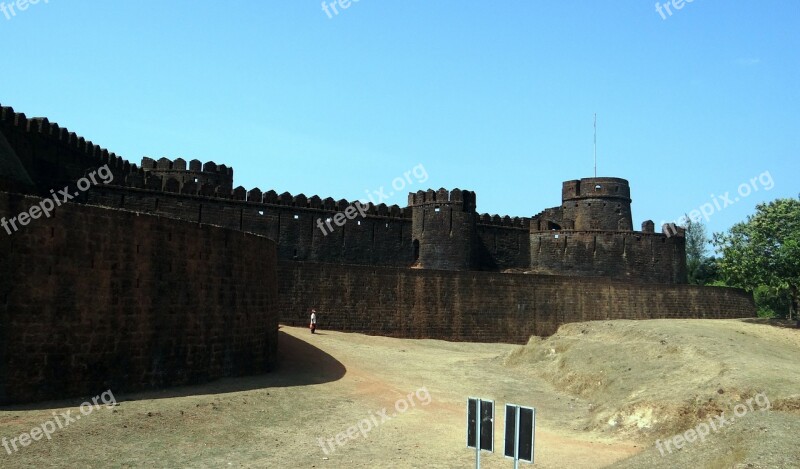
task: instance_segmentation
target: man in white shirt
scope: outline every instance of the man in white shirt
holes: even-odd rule
[[[316,329],[317,319],[315,309],[312,309],[311,318],[310,329],[312,334],[314,334]]]

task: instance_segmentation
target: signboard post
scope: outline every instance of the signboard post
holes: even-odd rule
[[[475,398],[468,398],[467,413],[467,448],[475,448],[476,454],[476,468],[480,469],[480,450],[493,452],[494,406],[494,401]]]
[[[517,469],[520,460],[531,463],[534,463],[535,425],[535,417],[536,413],[535,408],[525,407],[512,404],[506,404],[505,411],[504,456],[514,460],[514,468]]]

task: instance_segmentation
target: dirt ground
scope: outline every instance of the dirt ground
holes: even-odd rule
[[[118,406],[100,408],[62,429],[11,454],[0,447],[0,467],[247,468],[474,467],[475,453],[465,447],[465,411],[467,396],[494,399],[497,407],[495,453],[483,453],[482,468],[514,467],[511,461],[502,457],[503,404],[512,403],[537,407],[536,468],[675,468],[800,468],[800,330],[747,321],[655,320],[650,321],[608,321],[568,324],[548,339],[532,338],[527,346],[396,339],[326,331],[313,335],[306,329],[283,327],[280,334],[281,369],[265,376],[222,380],[211,384],[130,395],[116,395]],[[53,418],[53,412],[78,411],[79,400],[0,409],[0,437],[11,439]],[[661,455],[654,445],[721,414],[734,417],[734,407],[749,400],[751,407],[739,418],[705,438]]]

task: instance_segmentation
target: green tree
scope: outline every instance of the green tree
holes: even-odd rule
[[[720,280],[718,261],[717,257],[704,257],[691,275],[690,282],[699,285],[711,285]]]
[[[771,302],[779,301],[782,297],[788,300],[788,314],[790,319],[793,311],[797,311],[800,294],[800,198],[796,199],[777,199],[767,204],[762,203],[756,206],[756,213],[743,222],[735,225],[726,233],[715,233],[713,242],[722,256],[718,261],[720,272],[726,284],[754,291]]]
[[[710,241],[707,236],[705,226],[699,221],[693,221],[686,215],[686,247],[687,267],[688,283],[693,284],[704,285],[716,279],[708,277],[714,267],[706,254]]]
[[[754,298],[758,311],[758,316],[771,318],[778,317],[782,317],[784,312],[789,310],[791,306],[789,296],[785,293],[778,292],[771,288],[765,285],[761,285],[753,291]]]

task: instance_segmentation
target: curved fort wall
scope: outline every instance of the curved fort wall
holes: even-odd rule
[[[10,236],[0,232],[0,299],[0,404],[95,394],[107,389],[120,392],[202,382],[221,377],[263,373],[274,365],[277,351],[276,268],[275,242],[260,236],[166,218],[77,204],[65,204],[55,210],[51,217],[34,220]],[[0,217],[11,218],[39,203],[42,199],[0,192]]]
[[[245,200],[195,194],[184,194],[123,187],[105,186],[94,190],[87,195],[89,203],[161,215],[196,222],[215,225],[262,235],[277,241],[278,256],[283,259],[375,265],[408,266],[412,263],[410,210],[402,210],[398,207],[370,206],[367,217],[349,221],[326,235],[318,227],[317,220],[324,221],[351,205],[348,201],[323,200],[316,196],[309,198],[301,194],[296,196],[286,193],[279,196],[273,190],[262,194],[258,189],[248,192]]]

